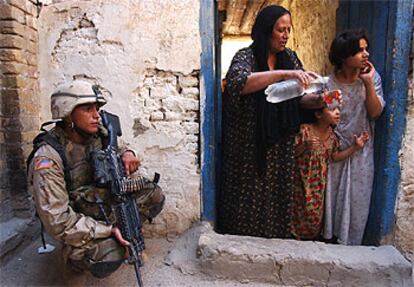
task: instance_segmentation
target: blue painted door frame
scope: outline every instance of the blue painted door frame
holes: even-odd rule
[[[216,196],[218,184],[219,150],[221,118],[221,100],[220,77],[220,49],[218,33],[218,13],[215,0],[201,0],[200,5],[200,29],[202,53],[201,58],[200,86],[201,136],[201,220],[214,222],[216,217]]]
[[[408,80],[409,50],[412,31],[413,2],[409,0],[387,1],[341,1],[337,14],[337,32],[349,28],[364,28],[367,32],[370,43],[371,58],[382,78],[386,105],[383,115],[376,121],[375,152],[375,177],[369,217],[364,240],[365,244],[378,244],[383,237],[392,231],[394,224],[395,205],[400,183],[400,175],[399,154],[406,124],[406,113]]]
[[[337,16],[337,31],[349,28],[366,28],[370,41],[371,59],[382,77],[385,97],[387,105],[382,116],[377,120],[376,131],[375,161],[376,167],[375,181],[369,220],[366,232],[365,243],[378,244],[381,238],[392,231],[394,220],[394,213],[396,197],[398,192],[400,179],[399,152],[405,129],[406,118],[407,76],[410,38],[412,34],[412,24],[413,2],[409,0],[387,1],[346,1],[340,0]],[[217,29],[217,11],[214,0],[200,0],[200,30],[202,47],[201,64],[201,82],[200,86],[201,102],[201,162],[202,220],[214,222],[216,217],[215,207],[216,193],[218,189],[218,170],[220,137],[221,103],[219,57],[218,59],[219,43]]]

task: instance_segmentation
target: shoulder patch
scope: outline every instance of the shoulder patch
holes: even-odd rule
[[[48,169],[48,168],[52,167],[53,163],[51,160],[43,158],[39,159],[37,159],[34,164],[34,170]]]

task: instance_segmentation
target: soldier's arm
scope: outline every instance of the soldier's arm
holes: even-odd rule
[[[140,165],[140,161],[137,157],[135,153],[129,146],[126,142],[119,138],[118,139],[118,153],[122,155],[122,159],[124,166],[127,177],[136,171],[137,171]]]
[[[66,244],[74,246],[81,246],[93,239],[110,237],[112,227],[80,213],[76,213],[69,204],[69,196],[65,184],[63,168],[63,163],[55,150],[49,146],[45,145],[40,148],[36,153],[30,166],[29,178],[32,182],[33,188],[33,194],[38,214],[46,230],[55,238],[62,241]]]

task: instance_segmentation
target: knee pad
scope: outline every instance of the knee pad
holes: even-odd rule
[[[88,260],[87,258],[89,270],[94,277],[101,278],[108,276],[112,273],[117,270],[124,261],[126,257],[126,249],[122,246],[113,238],[105,238],[107,239],[99,240],[97,243],[87,254]]]
[[[103,278],[108,276],[118,269],[123,262],[123,260],[117,260],[119,261],[114,261],[100,262],[91,264],[89,270],[94,277],[99,278]]]

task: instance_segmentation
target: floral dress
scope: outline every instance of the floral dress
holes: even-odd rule
[[[296,157],[296,174],[295,187],[292,211],[292,234],[299,239],[313,239],[319,236],[321,232],[323,224],[324,204],[324,198],[327,174],[329,163],[332,157],[332,154],[338,150],[339,143],[332,129],[330,127],[329,135],[325,140],[321,140],[319,146],[315,149],[305,149],[303,153]],[[304,146],[313,136],[311,125],[303,124],[299,133],[295,139],[295,148],[304,148]]]

